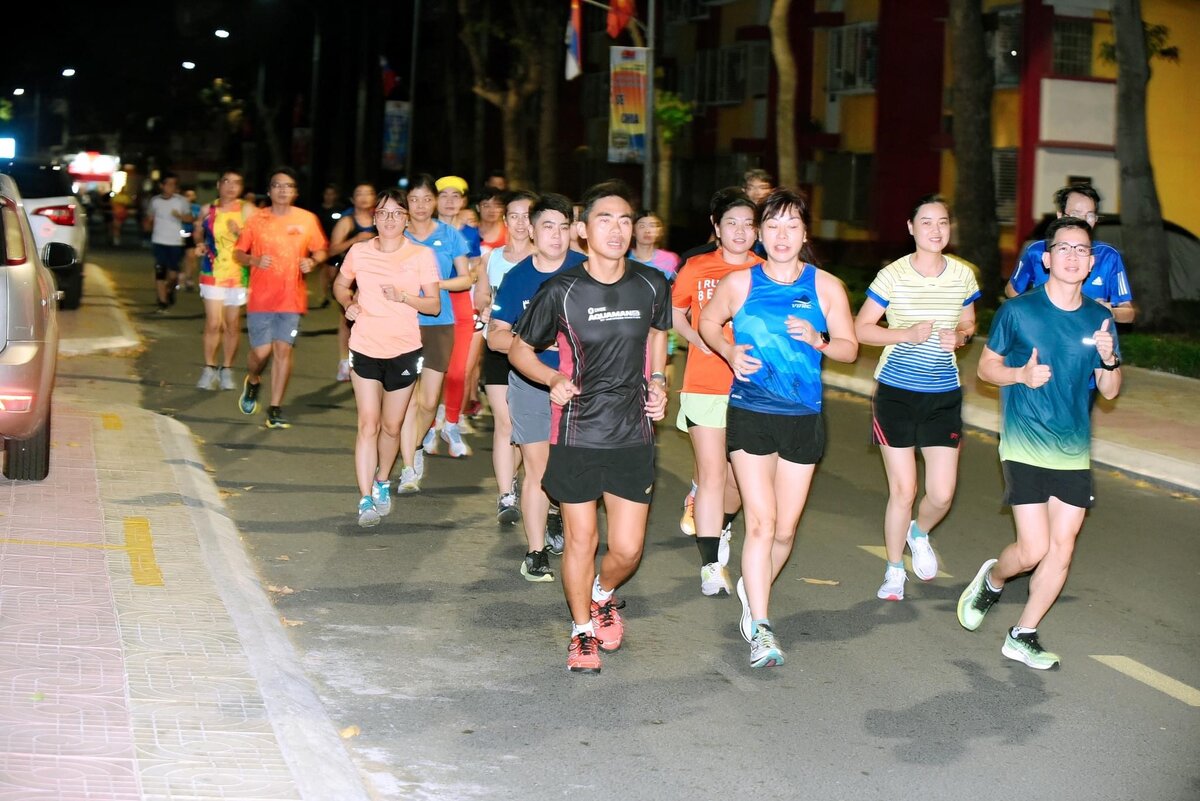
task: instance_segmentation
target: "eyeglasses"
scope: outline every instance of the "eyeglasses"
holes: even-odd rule
[[[1085,258],[1091,255],[1092,249],[1091,245],[1074,244],[1063,242],[1052,245],[1050,250],[1057,255],[1064,257],[1073,254],[1081,258]]]
[[[393,219],[400,220],[407,214],[407,210],[402,208],[398,208],[393,210],[380,209],[375,211],[374,214],[375,219],[382,220],[388,220]]]
[[[1069,210],[1065,213],[1069,216],[1085,220],[1090,226],[1094,226],[1099,219],[1099,215],[1094,212],[1082,212],[1078,210]]]
[[[292,189],[296,188],[296,183],[271,183],[270,186],[271,189]]]

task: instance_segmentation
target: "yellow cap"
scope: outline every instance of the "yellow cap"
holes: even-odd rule
[[[461,177],[451,175],[439,178],[435,183],[435,187],[439,193],[446,190],[453,190],[463,195],[467,195],[468,186],[467,182]]]

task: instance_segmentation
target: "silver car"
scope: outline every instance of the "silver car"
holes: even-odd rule
[[[0,342],[0,435],[4,440],[4,476],[13,479],[42,480],[48,475],[50,458],[52,393],[54,385],[59,334],[57,312],[58,293],[52,273],[47,267],[73,263],[77,257],[73,247],[59,242],[48,243],[39,254],[17,185],[10,176],[0,174]]]

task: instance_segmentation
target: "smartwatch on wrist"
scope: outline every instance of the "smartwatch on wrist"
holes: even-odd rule
[[[1100,363],[1101,368],[1107,371],[1113,371],[1121,366],[1121,359],[1115,352],[1113,355],[1114,362],[1110,364],[1107,364],[1102,361]]]
[[[831,341],[831,338],[828,331],[820,331],[818,334],[819,340],[813,347],[818,350],[822,351],[827,348]]]

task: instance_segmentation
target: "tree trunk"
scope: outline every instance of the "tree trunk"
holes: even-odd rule
[[[558,165],[559,151],[558,144],[559,90],[562,79],[560,74],[563,55],[561,47],[549,47],[544,51],[542,73],[542,81],[539,98],[540,104],[537,136],[538,148],[538,187],[543,191],[558,191]],[[565,18],[562,24],[553,30],[565,28]],[[556,23],[547,23],[548,29]]]
[[[795,103],[798,81],[797,69],[791,46],[788,25],[791,0],[773,0],[769,21],[772,54],[778,77],[776,105],[776,134],[778,170],[778,183],[782,186],[797,187],[799,182],[796,141],[796,114]]]
[[[1128,272],[1138,308],[1139,329],[1167,329],[1173,323],[1169,282],[1169,256],[1166,234],[1163,228],[1161,209],[1149,155],[1146,115],[1146,87],[1150,78],[1149,56],[1144,35],[1140,0],[1114,0],[1112,8],[1118,68],[1117,91],[1117,133],[1116,152],[1120,167],[1120,187],[1123,254],[1128,264]]]
[[[960,255],[980,268],[982,304],[995,307],[1003,292],[999,243],[999,228],[996,214],[991,112],[994,84],[994,75],[985,40],[981,0],[950,0],[948,37],[952,47],[954,152],[956,165],[955,202]]]
[[[525,141],[522,132],[522,127],[525,121],[523,110],[524,105],[523,100],[518,93],[511,89],[505,93],[501,108],[504,156],[504,168],[510,189],[521,189],[529,187],[528,174],[528,160],[523,145]]]

